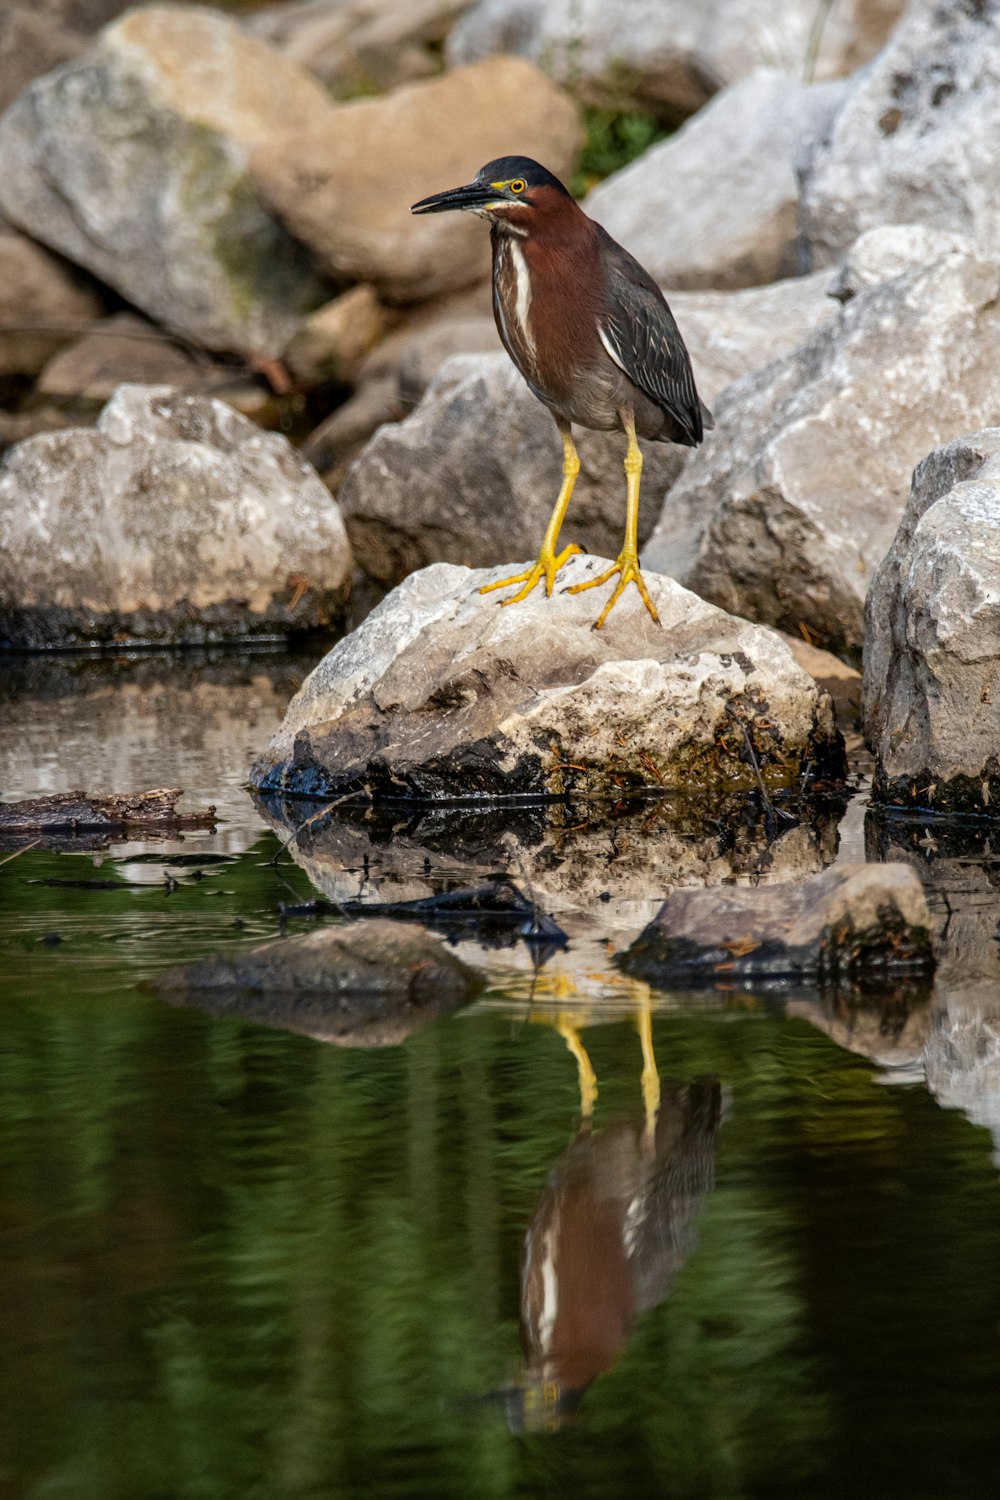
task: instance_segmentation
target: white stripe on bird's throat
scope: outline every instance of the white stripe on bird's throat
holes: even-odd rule
[[[515,293],[512,306],[508,309],[515,323],[520,342],[533,367],[537,361],[537,352],[529,320],[532,295],[530,272],[523,250],[512,236],[505,235],[501,243],[501,254],[509,258],[509,264],[514,273]]]

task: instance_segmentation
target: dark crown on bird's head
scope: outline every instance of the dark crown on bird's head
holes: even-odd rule
[[[476,183],[494,185],[501,182],[522,181],[528,190],[541,187],[553,188],[567,198],[572,197],[562,182],[536,160],[523,156],[511,155],[495,159],[484,165],[476,175]]]

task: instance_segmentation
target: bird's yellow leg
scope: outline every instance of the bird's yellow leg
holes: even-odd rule
[[[651,1013],[650,1001],[647,997],[642,1003],[637,1019],[637,1024],[642,1049],[643,1065],[641,1079],[647,1136],[653,1137],[660,1101],[660,1080],[655,1061],[652,1038]]]
[[[568,1013],[560,1011],[556,1023],[556,1029],[564,1039],[570,1052],[577,1062],[582,1117],[589,1120],[598,1094],[597,1079],[585,1049],[580,1038],[576,1023]]]
[[[529,570],[484,586],[479,591],[483,594],[518,583],[524,585],[516,594],[502,601],[502,605],[523,601],[544,576],[547,596],[551,596],[557,573],[569,557],[582,551],[576,544],[570,544],[557,554],[555,550],[562,524],[571,499],[580,468],[580,460],[569,428],[560,427],[564,451],[562,486],[546,530],[537,561]]]
[[[622,418],[628,438],[628,448],[624,464],[627,478],[627,505],[626,532],[624,545],[615,563],[596,578],[570,587],[566,592],[573,594],[602,585],[618,574],[618,583],[595,624],[594,629],[600,629],[629,582],[635,582],[646,607],[655,622],[659,623],[658,613],[649,595],[639,567],[637,540],[640,484],[643,460],[636,438],[633,415],[627,412]]]

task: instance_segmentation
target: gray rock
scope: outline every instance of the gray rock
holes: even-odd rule
[[[116,389],[122,384],[167,385],[186,390],[203,389],[218,378],[218,371],[206,362],[200,362],[161,330],[132,314],[120,313],[95,323],[83,336],[68,344],[47,363],[38,378],[36,389],[41,395],[56,399],[76,399],[103,404],[112,398]]]
[[[929,973],[933,967],[932,923],[920,881],[907,865],[841,865],[784,888],[724,887],[716,891],[680,890],[669,896],[656,918],[620,960],[625,971],[659,985],[812,979],[839,982],[902,972]]]
[[[154,984],[158,994],[170,1003],[191,1005],[209,1012],[304,1034],[340,1046],[395,1046],[427,1020],[454,1011],[482,987],[479,978],[435,938],[418,926],[374,919],[279,940],[244,953],[210,958],[160,975]]]
[[[974,247],[967,236],[914,224],[888,224],[866,230],[853,244],[827,287],[830,297],[845,303],[860,292],[930,263],[951,252],[962,253]],[[814,276],[823,277],[825,273],[821,271]]]
[[[338,98],[380,92],[440,72],[440,48],[455,18],[468,8],[471,0],[294,0],[250,12],[242,23],[253,34],[320,77]]]
[[[993,144],[1000,130],[1000,54],[997,7],[993,0],[963,4],[941,4],[931,0],[915,0],[880,56],[857,77],[838,113],[802,158],[804,240],[813,265],[831,264],[865,229],[884,223],[919,224],[972,236],[989,249],[1000,239],[1000,192]]]
[[[615,110],[645,109],[673,123],[697,111],[717,90],[763,67],[773,67],[800,79],[827,79],[849,74],[879,50],[903,7],[903,0],[840,0],[831,8],[821,0],[778,0],[766,6],[751,0],[716,0],[710,5],[691,4],[689,0],[501,0],[482,0],[455,25],[445,49],[450,66],[507,51],[531,57],[584,99]]]
[[[620,791],[631,786],[752,785],[741,721],[755,740],[769,781],[795,781],[809,761],[839,768],[843,758],[829,700],[795,664],[783,640],[766,630],[726,616],[668,580],[646,576],[664,626],[655,626],[633,587],[626,591],[602,632],[591,628],[604,596],[537,590],[515,608],[505,609],[478,587],[503,575],[440,564],[410,576],[318,665],[291,703],[283,725],[252,771],[253,784],[266,790],[318,795],[351,791],[377,799],[531,797]],[[561,573],[562,586],[584,581],[606,565],[598,559],[573,557]]]
[[[245,167],[251,148],[284,135],[300,135],[327,117],[332,108],[317,80],[244,34],[237,25],[206,9],[157,6],[132,11],[107,29],[84,55],[30,84],[0,120],[0,210],[17,225],[106,281],[152,317],[210,347],[277,356],[291,335],[302,312],[323,300],[323,288],[303,252],[256,197]]]
[[[7,451],[0,469],[0,637],[6,644],[35,646],[132,639],[187,643],[246,636],[273,637],[320,626],[339,616],[350,571],[350,552],[339,511],[321,482],[281,435],[264,432],[220,402],[159,387],[121,386],[92,429],[77,428],[32,438]]]
[[[916,468],[909,499],[893,544],[873,579],[867,598],[863,704],[866,735],[878,762],[873,794],[877,800],[946,812],[980,813],[995,817],[1000,806],[1000,426],[938,448]]]
[[[0,9],[0,111],[4,110],[30,81],[79,53],[84,44],[81,39],[44,17],[36,14],[34,8],[14,3]]]
[[[444,561],[476,568],[535,555],[560,487],[562,448],[555,425],[505,354],[452,358],[440,371],[417,410],[403,423],[379,429],[339,489],[338,497],[358,562],[370,576],[390,587],[429,562]],[[616,555],[622,543],[625,514],[624,435],[582,431],[578,433],[582,468],[566,528],[566,537],[593,552]],[[668,444],[647,446],[639,535],[646,536],[654,524],[662,492],[681,469],[683,451]]]
[[[799,242],[799,189],[794,162],[802,141],[820,132],[843,98],[843,83],[806,85],[777,72],[761,72],[725,89],[675,134],[602,182],[588,197],[584,207],[664,285],[673,288],[726,288],[761,285],[799,273],[803,269]]]
[[[444,76],[409,85],[385,96],[331,107],[317,129],[293,132],[255,151],[250,164],[255,183],[270,205],[328,274],[339,280],[368,281],[390,302],[422,301],[479,280],[488,272],[488,237],[481,221],[472,214],[411,215],[409,205],[433,192],[469,181],[482,164],[512,150],[511,121],[516,119],[516,149],[543,161],[560,177],[571,169],[583,137],[576,111],[570,99],[538,70],[518,58],[499,58]]]
[[[717,429],[691,458],[665,503],[660,521],[646,548],[645,561],[728,610],[797,632],[802,624],[831,649],[858,648],[863,640],[863,604],[870,578],[892,542],[904,504],[909,474],[928,447],[1000,419],[1000,391],[996,379],[994,349],[1000,325],[1000,259],[966,248],[859,294],[799,349],[730,387],[715,408]]]
[[[80,330],[100,316],[102,305],[98,289],[66,263],[13,228],[0,224],[0,375],[36,375],[60,348],[78,337]]]

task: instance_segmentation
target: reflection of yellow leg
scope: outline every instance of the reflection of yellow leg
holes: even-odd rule
[[[576,1024],[568,1013],[560,1012],[556,1022],[556,1028],[565,1041],[569,1050],[577,1061],[581,1107],[581,1114],[584,1119],[590,1119],[598,1093],[597,1079],[585,1049],[580,1039]]]
[[[627,506],[626,533],[623,547],[614,565],[594,579],[570,587],[566,592],[577,593],[604,584],[617,574],[619,581],[595,624],[594,629],[600,629],[629,582],[634,582],[653,620],[659,623],[657,611],[649,595],[639,567],[637,541],[640,483],[643,460],[636,438],[633,414],[629,411],[620,414],[628,437],[628,447],[625,463],[627,483]]]
[[[643,1059],[642,1082],[642,1094],[645,1112],[647,1133],[652,1136],[655,1126],[660,1100],[660,1081],[656,1065],[653,1047],[650,1003],[647,997],[642,1003],[637,1019],[637,1024],[641,1043]]]
[[[532,567],[521,573],[484,586],[479,591],[483,594],[519,583],[524,585],[517,593],[501,602],[506,605],[524,600],[544,576],[547,596],[551,595],[557,573],[569,557],[582,551],[576,544],[570,544],[557,555],[555,549],[563,521],[571,499],[580,468],[580,461],[569,427],[559,425],[564,448],[563,479],[559,495],[543,539],[538,559]]]

